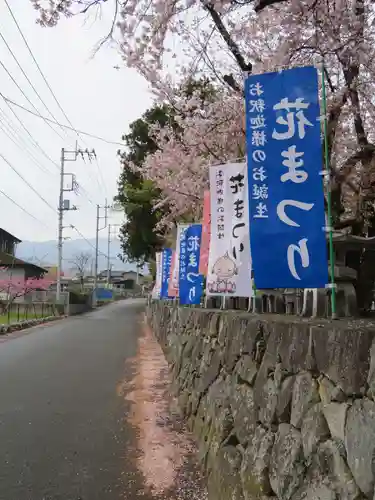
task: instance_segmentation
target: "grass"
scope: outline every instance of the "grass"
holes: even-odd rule
[[[52,307],[45,306],[43,309],[39,306],[34,309],[32,306],[25,309],[25,307],[21,307],[17,310],[17,305],[13,305],[12,310],[5,314],[0,314],[0,324],[8,324],[15,323],[27,320],[35,319],[39,319],[53,315],[53,311]]]

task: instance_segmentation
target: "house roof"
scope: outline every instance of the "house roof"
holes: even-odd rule
[[[110,272],[110,276],[113,277],[121,277],[123,275],[123,271],[119,271],[111,270]],[[107,277],[108,271],[109,270],[104,270],[99,273],[99,276],[102,276]]]
[[[122,270],[111,270],[110,272],[110,276],[112,280],[115,279],[126,279],[130,277],[130,276],[134,276],[134,278],[137,274],[136,271],[131,270],[127,271]],[[100,272],[98,276],[106,278],[108,272],[109,271],[105,270]],[[139,277],[143,277],[143,274],[139,273],[138,272]]]
[[[124,272],[122,271],[111,271],[110,273],[110,277],[115,278],[121,278],[123,276]]]
[[[137,272],[132,270],[128,271],[126,271],[122,273],[122,276],[132,275],[136,276],[137,274]],[[139,272],[138,275],[141,277],[143,277],[143,274]]]
[[[32,268],[38,271],[39,272],[47,272],[47,270],[43,268],[32,263],[27,262],[12,255],[0,251],[0,266],[9,267],[11,266],[16,267],[25,267]]]
[[[5,234],[8,238],[9,239],[13,239],[16,243],[20,243],[22,240],[19,239],[7,231],[2,228],[0,228],[0,232],[5,233]]]

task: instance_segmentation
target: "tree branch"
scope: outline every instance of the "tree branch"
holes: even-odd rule
[[[348,178],[352,172],[356,164],[360,161],[367,160],[375,155],[375,145],[371,144],[368,144],[360,150],[356,152],[350,157],[346,160],[341,169],[334,171],[334,176],[340,181],[347,183]]]
[[[237,92],[241,92],[241,89],[235,80],[232,74],[227,74],[229,75],[224,75],[223,78],[224,82],[229,86],[235,91]]]
[[[243,72],[252,72],[252,63],[246,63],[244,58],[241,53],[239,48],[236,42],[234,41],[229,32],[224,24],[220,15],[215,9],[212,3],[206,3],[202,2],[204,9],[206,9],[210,15],[214,23],[220,34],[224,40],[235,59],[238,65]]]
[[[358,79],[360,67],[358,57],[350,54],[343,57],[342,58],[344,78],[349,91],[350,100],[354,109],[353,111],[354,117],[354,125],[359,145],[363,147],[368,146],[368,141],[361,114],[359,95],[356,86]],[[365,19],[364,12],[364,4],[363,0],[357,0],[355,4],[355,13],[358,19],[360,27],[358,33],[358,37],[363,40]]]
[[[338,230],[348,228],[346,227],[350,227],[359,222],[363,219],[361,217],[360,219],[357,217],[353,217],[346,219],[335,222],[334,227],[334,229]]]
[[[330,158],[335,139],[337,127],[343,106],[346,104],[348,96],[348,92],[346,88],[342,91],[342,95],[338,97],[336,102],[331,108],[328,114],[327,121],[328,144],[329,156]]]
[[[93,0],[93,1],[88,3],[79,13],[80,14],[84,14],[88,12],[90,8],[91,8],[100,4],[103,0]],[[105,1],[107,0],[104,0]]]
[[[275,4],[285,3],[286,2],[290,0],[256,0],[255,2],[254,9],[257,13],[263,10],[267,7],[271,6]]]

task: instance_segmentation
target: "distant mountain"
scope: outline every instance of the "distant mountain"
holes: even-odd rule
[[[16,256],[24,260],[41,266],[46,265],[56,265],[58,257],[57,246],[56,241],[47,241],[41,242],[23,241],[17,247]],[[92,260],[88,266],[89,270],[94,268],[95,252],[95,239],[72,239],[64,241],[63,252],[63,267],[66,274],[70,270],[75,274],[74,266],[72,262],[77,254],[86,253],[90,253]],[[123,263],[117,256],[122,253],[119,239],[114,239],[111,243],[110,249],[112,270],[136,270],[136,265],[133,263]],[[98,272],[107,269],[107,239],[99,238]],[[147,273],[146,267],[140,272]]]

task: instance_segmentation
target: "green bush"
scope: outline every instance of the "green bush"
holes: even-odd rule
[[[82,292],[72,291],[70,291],[69,298],[69,303],[77,305],[78,304],[86,304],[88,303],[90,298],[90,294]]]

